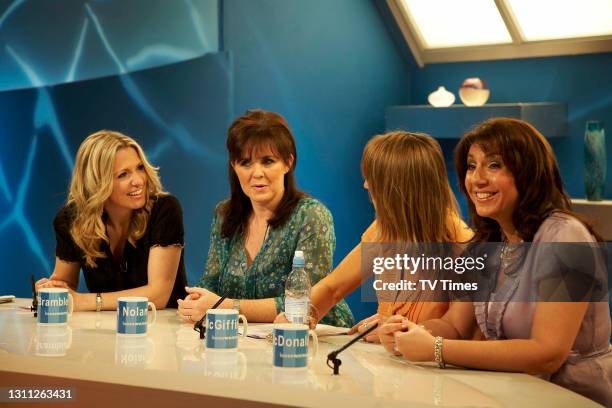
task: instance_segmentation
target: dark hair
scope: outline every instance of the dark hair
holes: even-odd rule
[[[300,199],[308,195],[297,189],[295,179],[294,172],[297,162],[297,154],[294,138],[285,119],[277,113],[260,110],[249,110],[242,116],[236,119],[228,129],[228,136],[226,144],[229,155],[228,171],[230,186],[230,199],[223,203],[218,209],[218,213],[222,218],[221,235],[225,238],[231,238],[237,233],[243,233],[247,231],[249,217],[252,211],[252,205],[250,199],[243,191],[232,164],[251,155],[254,150],[267,147],[287,165],[292,164],[284,177],[284,194],[272,217],[267,223],[273,228],[281,226],[288,220]]]
[[[465,182],[467,167],[467,158],[470,147],[476,143],[486,154],[498,154],[502,157],[503,163],[513,175],[518,194],[518,203],[512,215],[512,221],[519,236],[526,241],[532,241],[536,232],[544,220],[555,211],[566,213],[580,220],[598,241],[602,239],[584,219],[571,211],[571,201],[564,189],[562,180],[552,148],[544,136],[528,123],[517,119],[507,118],[491,118],[479,124],[464,134],[455,149],[455,163],[460,189],[467,199],[470,219],[475,232],[474,241],[502,241],[501,229],[497,222],[489,218],[480,217],[477,213],[474,205],[467,193]]]

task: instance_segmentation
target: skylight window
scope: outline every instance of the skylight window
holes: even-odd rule
[[[506,0],[526,41],[548,40],[555,39],[588,37],[612,34],[612,1],[608,0],[553,1],[513,0]]]
[[[386,0],[386,1],[419,67],[429,63],[523,58],[607,52],[612,51],[612,0]]]
[[[414,21],[424,48],[428,49],[505,43],[511,43],[512,39],[495,4],[492,0],[469,0],[459,1],[437,0],[402,0],[408,14]]]

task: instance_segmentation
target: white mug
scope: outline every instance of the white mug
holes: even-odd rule
[[[273,366],[279,368],[306,368],[318,351],[318,339],[316,333],[307,326],[300,324],[283,324],[275,324],[273,330],[273,357]],[[309,337],[313,337],[313,343],[312,352],[309,354]]]
[[[145,297],[120,297],[117,302],[117,334],[133,336],[142,336],[146,335],[148,326],[153,326],[156,321],[156,309],[154,304]],[[150,322],[148,320],[148,308],[152,308],[153,316]]]
[[[207,350],[231,351],[237,349],[238,341],[238,331],[239,321],[242,320],[243,324],[243,332],[241,335],[243,338],[247,336],[248,328],[248,323],[245,316],[239,314],[237,310],[231,309],[212,309],[207,311],[206,318],[206,338],[205,342]]]
[[[74,304],[73,297],[66,288],[41,288],[37,290],[37,323],[43,325],[67,325],[68,317],[72,315]]]

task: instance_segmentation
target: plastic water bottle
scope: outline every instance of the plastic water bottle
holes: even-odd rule
[[[308,324],[308,317],[309,313],[311,285],[308,273],[304,270],[305,263],[303,251],[295,251],[292,270],[287,278],[285,288],[285,313],[286,317],[291,323]]]

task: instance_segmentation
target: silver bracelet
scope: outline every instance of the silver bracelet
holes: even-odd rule
[[[444,369],[445,367],[445,363],[443,357],[442,351],[443,339],[441,336],[437,336],[436,338],[435,336],[434,347],[434,355],[435,361],[438,365],[439,368]]]

